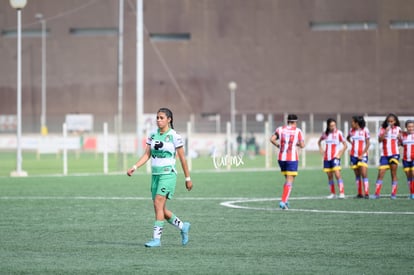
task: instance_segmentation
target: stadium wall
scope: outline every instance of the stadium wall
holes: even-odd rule
[[[154,113],[160,106],[169,106],[174,112],[176,121],[187,121],[192,113],[197,121],[207,114],[220,114],[223,121],[229,121],[230,109],[229,81],[237,81],[236,107],[239,120],[241,114],[253,115],[258,113],[282,115],[287,112],[303,114],[315,113],[324,118],[336,113],[381,115],[392,111],[402,115],[412,115],[414,79],[414,30],[409,27],[414,21],[414,1],[404,0],[289,0],[196,0],[145,0],[144,7],[145,40],[144,45],[144,113]],[[41,94],[41,40],[39,36],[40,25],[34,14],[43,13],[47,23],[47,119],[50,132],[60,132],[66,113],[89,113],[94,115],[96,126],[108,121],[112,127],[118,106],[117,81],[117,49],[118,1],[109,0],[91,1],[78,0],[68,1],[38,0],[29,2],[23,11],[23,74],[23,133],[38,132],[40,128]],[[0,2],[0,111],[0,115],[16,114],[16,39],[12,34],[16,27],[16,14],[7,1]],[[136,34],[135,1],[125,0],[124,82],[123,117],[125,131],[135,131],[135,56]],[[157,34],[173,36],[172,40],[156,40]],[[331,26],[326,31],[313,26]],[[407,28],[397,28],[396,21]],[[354,28],[362,25],[367,27],[362,29]]]

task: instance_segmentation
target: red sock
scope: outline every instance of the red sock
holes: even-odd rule
[[[393,182],[392,187],[391,195],[394,196],[396,196],[397,191],[398,187],[398,186],[397,182]]]
[[[343,183],[339,183],[339,193],[342,194],[344,193],[344,184]]]
[[[369,183],[368,178],[364,178],[363,183],[364,181],[364,189],[366,197],[368,194],[369,196]]]
[[[362,181],[363,180],[359,179],[357,180],[358,194],[358,195],[362,195]]]
[[[291,183],[285,183],[284,185],[282,197],[281,201],[285,203],[287,202],[291,191],[292,185]]]
[[[335,194],[336,193],[335,189],[335,185],[332,183],[331,185],[330,183],[330,188],[331,194]]]
[[[393,185],[392,188],[392,192],[391,192],[393,196],[395,196],[397,192],[398,186],[397,185]]]
[[[377,182],[376,187],[375,195],[378,195],[379,196],[381,192],[382,184],[378,184]]]
[[[411,194],[414,194],[414,180],[412,180],[411,183],[411,189],[410,187],[411,191]]]

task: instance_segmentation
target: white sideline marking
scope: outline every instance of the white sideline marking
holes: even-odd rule
[[[119,197],[93,196],[95,197],[89,196],[0,196],[0,200],[151,200],[151,196],[145,197]],[[242,200],[246,198],[224,197],[183,197],[181,198],[174,198],[174,200]]]
[[[300,212],[324,213],[352,214],[368,214],[391,215],[414,215],[414,212],[403,212],[381,211],[356,211],[334,210],[329,210],[307,209],[293,209],[289,208],[289,210],[282,210],[278,208],[268,207],[255,207],[236,205],[239,203],[253,202],[270,201],[276,201],[281,199],[277,198],[268,199],[265,198],[261,199],[245,199],[229,201],[219,203],[223,206],[231,208],[239,209],[243,209],[267,211],[277,211]],[[326,197],[297,197],[295,198],[293,197],[289,200],[301,200],[322,199],[326,199]]]

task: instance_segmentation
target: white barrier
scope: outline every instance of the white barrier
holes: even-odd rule
[[[105,123],[103,125],[103,144],[104,142],[103,157],[104,161],[103,166],[103,170],[104,174],[107,174],[108,172],[108,136],[108,125],[109,124]]]
[[[63,127],[63,175],[67,175],[68,171],[67,158],[67,150],[68,152],[67,143],[67,130],[66,123],[64,123],[62,129]]]
[[[63,174],[67,175],[68,171],[67,153],[71,151],[81,152],[82,151],[93,152],[97,154],[103,154],[103,173],[108,174],[108,155],[111,153],[118,153],[116,134],[109,134],[107,122],[103,126],[103,132],[98,134],[70,135],[63,124],[63,134],[50,134],[46,136],[36,135],[26,135],[22,137],[22,149],[26,151],[34,151],[40,154],[58,154],[63,152]],[[186,132],[182,135],[186,140],[187,160],[189,165],[189,169],[192,169],[192,158],[201,155],[221,157],[225,156],[236,157],[234,147],[236,141],[230,130],[230,125],[227,125],[227,129],[226,134],[215,134],[193,133],[193,125],[188,121]],[[264,168],[272,168],[272,163],[274,155],[274,149],[271,145],[269,139],[272,133],[270,126],[271,121],[265,121],[263,128],[263,132],[255,134],[256,141],[265,157]],[[318,147],[317,143],[320,133],[307,135],[307,126],[305,122],[302,122],[301,127],[304,133],[306,146],[301,152],[301,158],[302,166],[306,168],[307,162],[307,152],[313,151],[318,152]],[[131,154],[135,155],[137,151],[137,146],[143,146],[143,141],[138,141],[135,133],[122,134],[121,151],[124,156]],[[0,150],[16,150],[16,139],[15,135],[0,135]],[[344,165],[348,165],[348,157],[345,153],[345,158]],[[143,137],[146,137],[151,127],[148,124],[147,132]],[[147,162],[147,172],[150,173],[150,164]],[[222,167],[230,169],[229,162]],[[347,122],[345,122],[345,134],[347,130]]]

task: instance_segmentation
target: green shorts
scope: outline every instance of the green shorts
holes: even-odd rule
[[[177,175],[174,173],[170,173],[168,174],[152,175],[151,191],[152,195],[152,199],[154,200],[156,195],[160,195],[165,197],[168,199],[172,199],[173,196],[175,191],[176,185]]]

